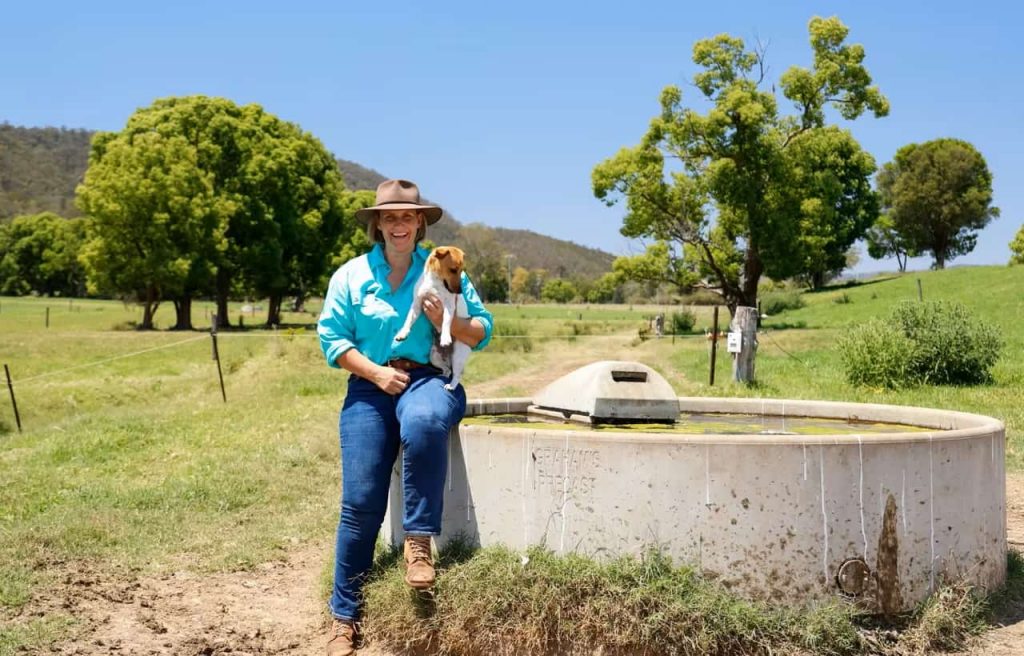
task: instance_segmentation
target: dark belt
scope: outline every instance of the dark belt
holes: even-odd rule
[[[435,372],[440,372],[440,369],[430,364],[426,364],[403,358],[396,358],[388,361],[386,365],[395,369],[408,372],[409,371],[425,368]]]

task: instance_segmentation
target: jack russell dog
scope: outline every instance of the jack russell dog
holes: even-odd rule
[[[431,346],[430,363],[442,370],[452,378],[445,388],[452,392],[458,385],[472,348],[462,342],[453,340],[451,333],[452,317],[469,318],[468,309],[462,293],[461,278],[464,262],[464,252],[457,247],[443,246],[434,249],[427,259],[422,276],[416,286],[412,305],[402,328],[395,337],[396,341],[402,341],[407,338],[413,324],[422,312],[423,300],[427,294],[433,293],[442,301],[443,315],[439,339]]]

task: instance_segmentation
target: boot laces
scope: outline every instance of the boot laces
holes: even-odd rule
[[[332,624],[330,640],[340,637],[345,637],[351,641],[354,639],[355,633],[355,624],[343,620],[335,619]]]
[[[412,557],[413,561],[423,560],[430,561],[431,559],[430,538],[427,536],[409,536],[409,550]]]

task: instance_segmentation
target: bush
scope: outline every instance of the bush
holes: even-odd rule
[[[886,321],[872,321],[854,329],[839,339],[838,344],[847,379],[852,384],[894,388],[923,384],[976,384],[991,380],[990,369],[999,356],[1003,343],[996,329],[973,320],[963,304],[947,302],[904,302],[897,306]]]
[[[913,342],[893,326],[882,321],[874,320],[857,327],[840,337],[838,344],[847,379],[852,385],[858,385],[897,388],[913,384],[912,362]]]
[[[771,292],[764,295],[761,300],[761,312],[766,315],[773,316],[780,314],[787,310],[799,309],[805,306],[805,302],[802,296],[798,291],[789,291]]]
[[[697,318],[694,312],[688,309],[685,309],[677,312],[673,312],[670,316],[669,329],[672,334],[686,334],[692,332],[694,326]]]
[[[974,321],[966,307],[959,303],[942,301],[921,303],[907,301],[900,304],[893,310],[892,321],[914,344],[914,369],[922,383],[939,384],[975,384],[991,381],[990,370],[998,358],[1002,347],[1002,340],[997,329],[992,326]]]

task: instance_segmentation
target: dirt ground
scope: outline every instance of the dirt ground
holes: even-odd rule
[[[297,545],[284,561],[267,563],[250,571],[205,575],[182,571],[152,579],[103,571],[77,571],[67,575],[58,598],[31,602],[25,612],[36,616],[57,611],[80,619],[76,639],[49,648],[50,653],[90,655],[111,654],[134,655],[167,654],[182,656],[281,654],[300,656],[323,654],[326,616],[318,592],[318,580],[333,547],[331,543]],[[971,653],[997,656],[1024,655],[1024,608],[1016,608],[1004,621],[1005,625],[988,632]],[[1007,478],[1008,538],[1011,546],[1024,551],[1024,474]],[[581,364],[573,361],[558,370],[517,371],[514,382],[534,389]],[[499,379],[473,390],[476,395],[486,396],[512,382]],[[363,656],[389,656],[371,646],[359,652]],[[587,354],[581,354],[580,362],[587,362]]]

